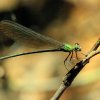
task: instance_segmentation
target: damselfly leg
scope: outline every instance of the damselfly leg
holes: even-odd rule
[[[73,57],[73,50],[71,53],[70,62]]]
[[[69,71],[74,65],[83,59],[84,59],[84,58],[86,55],[82,53],[78,53],[77,51],[73,51],[69,53],[67,57],[64,61],[65,68]],[[74,52],[75,52],[75,53],[74,54]]]
[[[66,62],[69,57],[71,54],[71,53],[70,51],[68,55],[64,61],[64,65],[66,66]]]
[[[66,63],[69,58],[70,62],[73,57],[73,52],[74,51],[70,52],[69,53],[65,60],[64,59],[64,64],[65,68],[69,71],[69,70],[66,66],[68,65]]]
[[[75,51],[75,55],[77,60],[79,59],[77,53],[77,51]]]
[[[74,55],[74,51],[70,52],[69,53],[65,60],[64,59],[64,64],[66,69],[69,70],[66,66],[69,66],[67,65],[71,66],[75,65],[75,62],[76,64],[79,60],[78,55],[76,50],[75,53],[75,57],[73,57]]]

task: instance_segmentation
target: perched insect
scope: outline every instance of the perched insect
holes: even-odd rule
[[[4,34],[6,36],[11,37],[17,41],[22,41],[20,42],[28,41],[32,42],[35,41],[35,43],[38,42],[44,44],[44,45],[47,44],[53,45],[54,48],[52,49],[48,49],[37,51],[28,52],[24,53],[18,54],[7,56],[1,57],[0,60],[1,60],[14,57],[28,54],[40,53],[47,52],[55,52],[57,51],[68,52],[69,54],[64,61],[64,65],[66,61],[70,56],[70,60],[71,60],[73,56],[73,52],[77,53],[76,54],[76,58],[78,59],[77,54],[78,51],[81,51],[81,48],[79,44],[77,43],[74,44],[76,45],[72,45],[74,46],[64,43],[63,43],[51,38],[40,34],[36,32],[31,29],[25,27],[15,22],[7,20],[4,20],[0,22],[0,35],[1,33]]]

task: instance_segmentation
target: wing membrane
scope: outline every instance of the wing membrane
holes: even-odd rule
[[[33,46],[34,44],[33,45],[34,42],[36,46],[36,43],[38,46],[38,42],[40,44],[46,45],[50,45],[56,47],[56,48],[59,47],[63,46],[63,43],[60,42],[51,38],[40,34],[36,32],[31,29],[25,27],[15,22],[7,20],[4,20],[0,22],[0,34],[8,37],[15,40],[15,41],[19,41],[25,43],[27,42],[32,44]]]

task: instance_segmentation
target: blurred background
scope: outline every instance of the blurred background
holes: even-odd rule
[[[97,40],[100,36],[100,1],[98,0],[0,0],[0,21],[5,19],[10,20],[17,22],[42,34],[53,38],[59,41],[71,44],[78,43],[81,45],[82,49],[82,53],[86,54]],[[48,100],[52,97],[55,92],[59,87],[62,81],[64,76],[68,71],[64,66],[63,62],[67,55],[68,54],[62,53],[57,52],[55,53],[48,53],[36,54],[19,57],[13,58],[6,60],[0,61],[0,99],[3,100]],[[91,60],[89,64],[85,66],[85,68],[81,71],[72,84],[70,88],[67,89],[61,97],[60,100],[100,100],[100,64],[100,56],[98,55],[91,59]],[[39,45],[30,44],[25,44],[24,40],[23,43],[19,43],[12,38],[8,37],[4,37],[4,33],[0,33],[0,56],[35,50],[39,50],[43,48],[49,49],[49,45],[47,44]],[[66,67],[70,70],[73,66],[72,63],[68,62]],[[79,54],[79,57],[82,58],[84,56]]]

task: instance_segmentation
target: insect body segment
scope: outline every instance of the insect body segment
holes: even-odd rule
[[[76,42],[74,46],[67,44],[63,44],[65,45],[61,48],[64,49],[65,52],[69,52],[76,51],[81,51],[81,48],[79,44],[77,43]]]
[[[73,51],[74,47],[68,44],[65,44],[63,47],[64,50],[68,52],[69,52]]]
[[[76,59],[78,59],[77,52],[82,50],[81,49],[81,48],[79,44],[77,43],[76,42],[74,46],[68,45],[70,44],[65,44],[63,48],[65,52],[69,52],[69,53],[65,60],[64,59],[64,64],[66,67],[66,62],[69,57],[70,57],[70,61],[73,57],[73,53],[74,51],[76,55]]]

